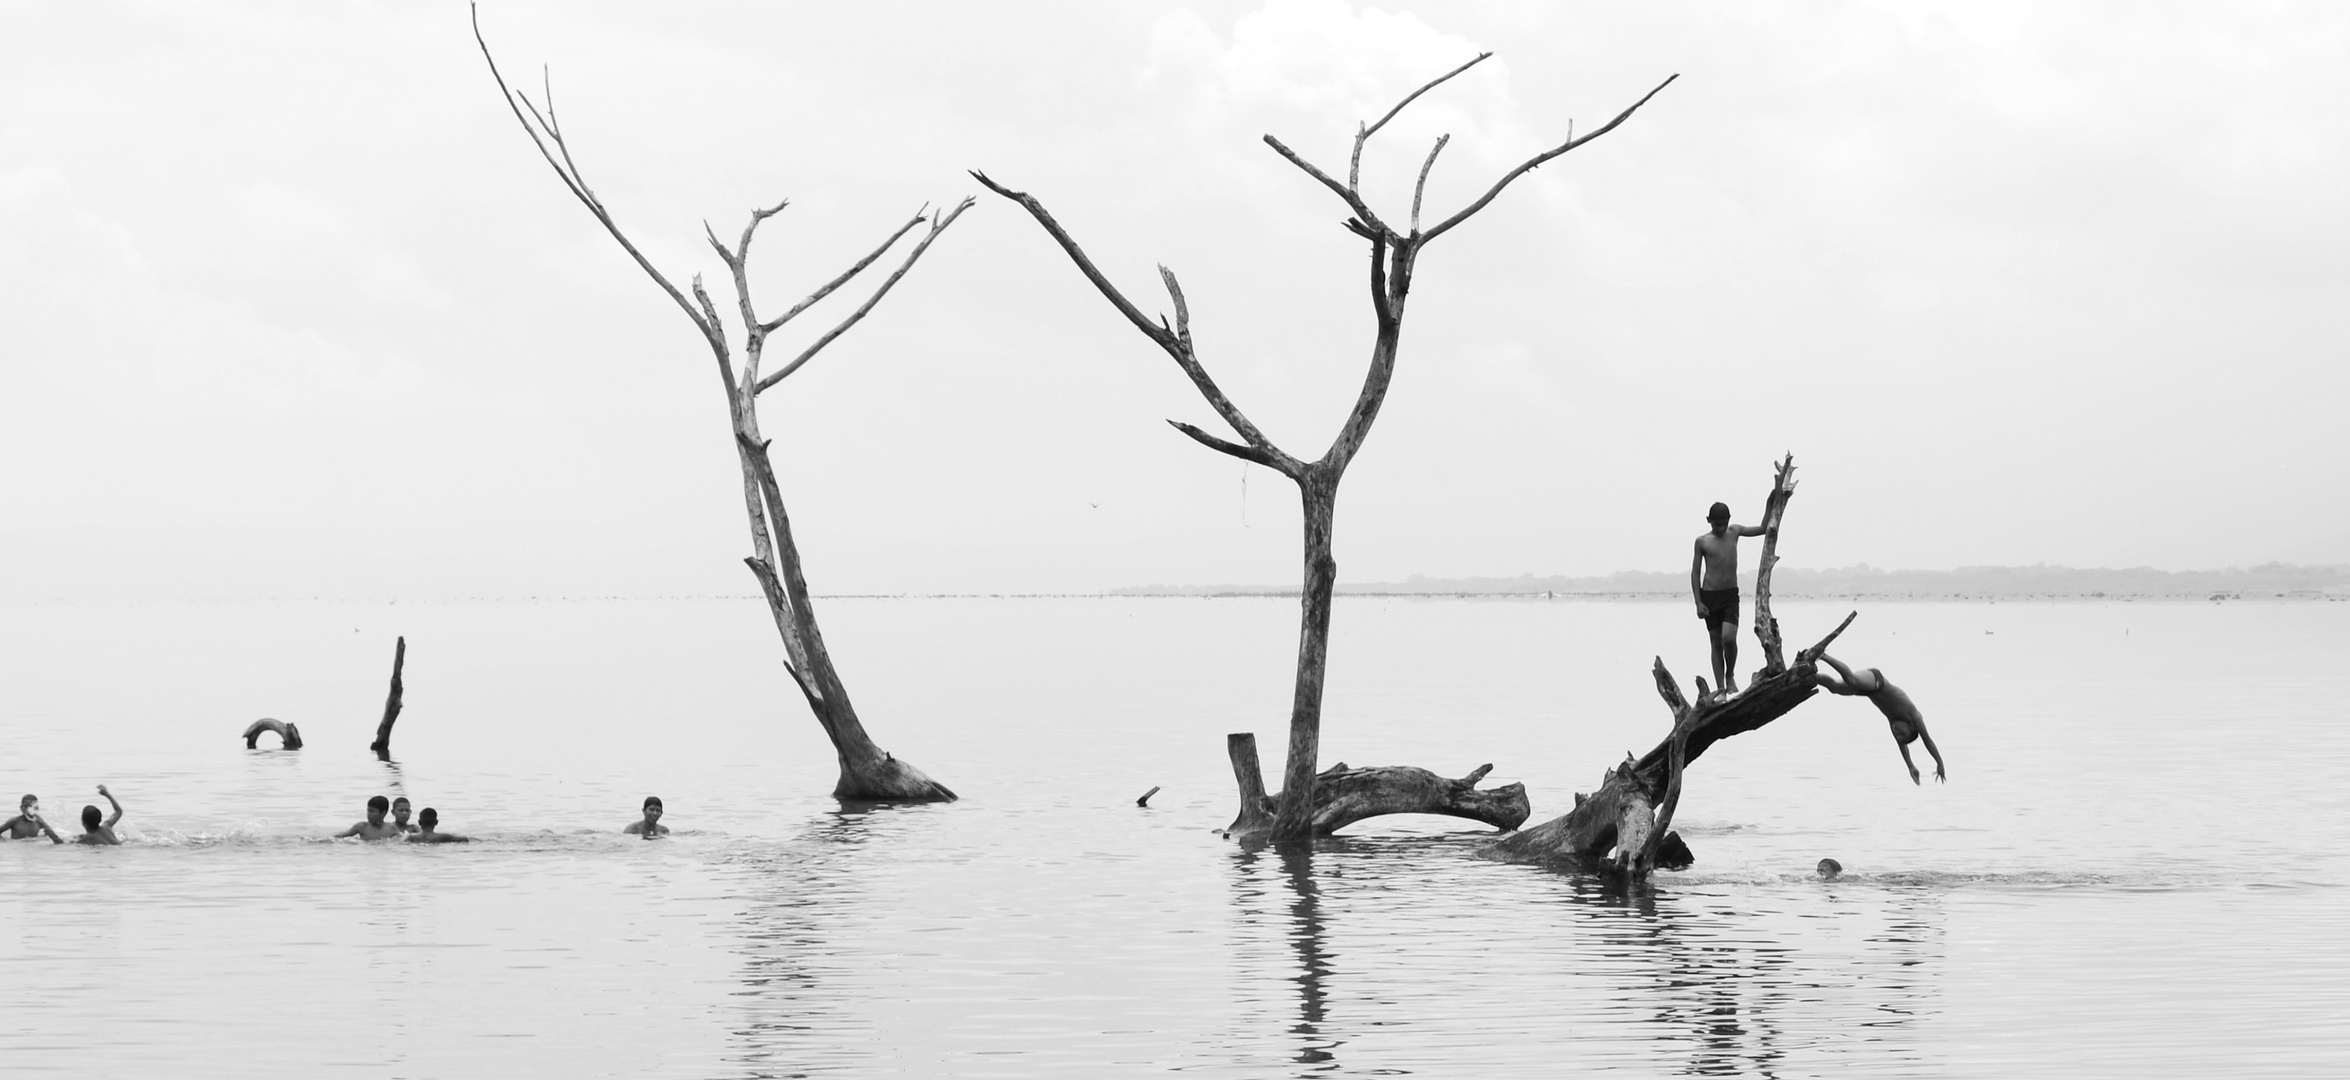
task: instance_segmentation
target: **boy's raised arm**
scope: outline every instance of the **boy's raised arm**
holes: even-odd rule
[[[117,799],[112,795],[104,784],[99,784],[96,790],[109,802],[113,812],[103,823],[104,827],[111,829],[119,821],[123,814],[123,808]]]

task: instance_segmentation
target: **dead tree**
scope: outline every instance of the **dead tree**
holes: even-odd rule
[[[1353,768],[1341,761],[1316,775],[1313,789],[1316,802],[1309,817],[1312,835],[1324,836],[1369,817],[1405,813],[1437,814],[1478,821],[1505,832],[1519,827],[1531,813],[1522,783],[1481,790],[1476,785],[1493,767],[1489,764],[1481,765],[1462,778],[1446,778],[1424,768],[1400,766]],[[1224,833],[1234,836],[1252,836],[1269,831],[1276,816],[1275,799],[1266,795],[1253,732],[1227,735],[1229,755],[1241,797],[1241,813]]]
[[[833,794],[840,799],[910,801],[953,800],[956,794],[912,765],[880,749],[866,731],[835,668],[818,627],[792,529],[758,418],[757,397],[806,365],[819,352],[864,318],[973,201],[967,197],[950,211],[931,212],[927,206],[888,235],[879,246],[780,315],[763,320],[754,309],[747,269],[750,245],[759,225],[785,208],[789,200],[755,211],[731,248],[705,224],[705,237],[730,273],[743,334],[738,367],[728,328],[697,274],[690,282],[691,299],[645,257],[623,232],[584,179],[559,127],[550,87],[543,90],[545,108],[506,85],[479,31],[477,13],[474,28],[479,47],[510,110],[566,187],[631,258],[687,316],[711,351],[726,396],[754,552],[744,560],[758,582],[784,645],[787,671],[836,749],[840,776]],[[863,303],[773,372],[762,372],[763,351],[772,334],[863,272],[919,225],[928,230]]]
[[[1174,428],[1211,449],[1279,472],[1297,484],[1303,508],[1303,574],[1301,624],[1283,790],[1271,819],[1237,831],[1268,833],[1276,840],[1301,840],[1317,832],[1317,753],[1335,570],[1333,535],[1335,502],[1341,478],[1371,430],[1393,376],[1406,302],[1422,247],[1484,209],[1514,180],[1536,167],[1610,132],[1674,79],[1669,78],[1608,123],[1536,155],[1507,172],[1471,204],[1423,231],[1420,212],[1427,177],[1450,135],[1438,138],[1418,174],[1406,231],[1395,230],[1364,201],[1359,185],[1362,151],[1369,138],[1418,97],[1492,55],[1485,53],[1413,91],[1375,122],[1359,125],[1343,185],[1268,133],[1263,139],[1272,149],[1336,195],[1351,212],[1343,227],[1369,244],[1369,291],[1376,332],[1364,383],[1337,436],[1319,458],[1305,461],[1281,449],[1232,402],[1205,369],[1195,350],[1185,298],[1172,270],[1158,268],[1174,311],[1174,322],[1150,318],[1117,288],[1038,199],[973,172],[977,181],[1027,210],[1111,305],[1175,362],[1238,440],[1222,438],[1187,422],[1168,421]],[[1244,793],[1242,820],[1254,821]]]
[[[1696,679],[1697,704],[1687,701],[1660,656],[1651,670],[1657,689],[1671,713],[1673,724],[1665,739],[1639,759],[1630,757],[1604,774],[1596,791],[1576,794],[1574,809],[1561,817],[1501,839],[1486,849],[1487,855],[1511,861],[1557,863],[1586,868],[1604,865],[1636,877],[1655,867],[1688,866],[1691,856],[1670,829],[1688,765],[1724,738],[1761,728],[1817,693],[1816,661],[1858,614],[1849,615],[1818,643],[1798,653],[1792,666],[1783,663],[1778,625],[1771,613],[1768,590],[1779,526],[1795,485],[1791,455],[1778,464],[1765,515],[1765,540],[1757,577],[1754,629],[1764,648],[1767,664],[1742,692],[1711,696],[1702,677]]]
[[[396,640],[395,658],[383,715],[380,721],[376,737],[370,748],[383,761],[390,761],[390,743],[393,727],[403,707],[404,686],[402,681],[405,651],[404,635]]]

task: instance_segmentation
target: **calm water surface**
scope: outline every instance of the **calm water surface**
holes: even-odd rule
[[[2199,1076],[2338,1075],[2350,1046],[2350,603],[1864,603],[1838,655],[1883,669],[1918,699],[1951,763],[1949,785],[1911,786],[1883,723],[1865,703],[1821,696],[1778,724],[1719,746],[1694,768],[1680,818],[1700,862],[1640,888],[1475,859],[1483,833],[1447,819],[1375,819],[1307,851],[1245,850],[1212,834],[1235,809],[1222,734],[1245,729],[1281,746],[1295,604],[1278,599],[834,599],[822,611],[861,709],[882,743],[964,794],[958,805],[858,811],[830,801],[831,753],[778,669],[772,630],[756,601],[0,606],[0,794],[38,793],[52,821],[68,821],[107,782],[128,807],[119,850],[0,843],[0,1060],[9,1076],[582,1077],[1301,1075]],[[1540,821],[1664,730],[1646,668],[1657,651],[1685,678],[1704,671],[1703,631],[1680,603],[1352,599],[1339,602],[1323,762],[1404,763],[1527,783]],[[374,793],[406,794],[479,843],[428,849],[328,841]],[[395,765],[368,755],[395,633],[411,642]],[[263,714],[301,723],[308,750],[245,751],[238,732]],[[651,844],[616,835],[645,794],[663,795],[676,836]],[[1847,608],[1784,603],[1789,638],[1811,641]],[[1810,873],[1823,855],[1848,867],[1834,884]]]

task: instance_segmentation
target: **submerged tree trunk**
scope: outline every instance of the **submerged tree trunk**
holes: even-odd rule
[[[844,800],[953,800],[956,793],[878,747],[862,725],[821,637],[789,520],[757,417],[757,397],[802,367],[834,340],[864,318],[911,268],[939,235],[973,204],[968,197],[950,211],[931,212],[927,206],[889,235],[878,247],[780,316],[762,321],[754,309],[747,272],[748,251],[758,226],[787,205],[754,210],[734,247],[726,246],[705,226],[707,240],[730,272],[743,334],[739,369],[727,326],[697,274],[690,282],[690,300],[634,246],[587,184],[572,159],[549,97],[546,110],[504,84],[475,20],[476,40],[513,114],[561,180],[633,260],[689,318],[711,351],[723,384],[740,468],[753,552],[745,561],[758,581],[785,648],[787,671],[836,750],[840,774],[833,795]],[[771,374],[760,371],[768,336],[864,271],[917,226],[928,223],[928,231],[864,303]]]
[[[1310,836],[1324,836],[1373,816],[1413,813],[1445,815],[1477,821],[1506,832],[1522,824],[1530,813],[1523,784],[1515,783],[1482,790],[1476,786],[1491,770],[1491,764],[1481,765],[1462,778],[1447,778],[1423,768],[1408,766],[1351,767],[1341,762],[1316,775],[1307,827]],[[1253,733],[1235,733],[1226,737],[1242,810],[1225,834],[1243,838],[1281,838],[1273,807],[1287,803],[1265,795]]]
[[[1204,368],[1194,348],[1186,301],[1173,272],[1159,268],[1174,311],[1173,321],[1149,318],[1110,281],[1035,196],[1002,186],[978,171],[971,174],[983,185],[1027,210],[1108,302],[1173,359],[1239,441],[1222,438],[1185,422],[1168,423],[1210,449],[1281,472],[1299,486],[1304,513],[1304,554],[1300,635],[1283,789],[1267,833],[1279,841],[1305,840],[1316,834],[1322,798],[1317,760],[1335,570],[1332,542],[1335,500],[1340,480],[1374,424],[1393,377],[1404,311],[1421,247],[1478,213],[1523,173],[1612,130],[1672,81],[1671,77],[1606,124],[1537,155],[1510,170],[1468,206],[1423,232],[1420,212],[1428,175],[1450,135],[1436,140],[1413,189],[1408,228],[1394,229],[1373,210],[1359,192],[1359,166],[1366,141],[1411,101],[1492,55],[1488,52],[1421,86],[1377,121],[1359,127],[1343,185],[1269,134],[1263,140],[1275,151],[1341,199],[1351,213],[1343,227],[1368,243],[1370,300],[1375,323],[1374,341],[1364,383],[1337,436],[1320,458],[1307,462],[1281,449],[1228,398]],[[1254,812],[1243,800],[1242,818]]]

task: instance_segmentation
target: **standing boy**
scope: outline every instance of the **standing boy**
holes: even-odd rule
[[[1760,526],[1732,526],[1730,512],[1725,503],[1715,502],[1706,516],[1711,530],[1695,539],[1690,583],[1699,618],[1706,622],[1713,670],[1720,694],[1734,693],[1739,611],[1737,543],[1739,537],[1761,535],[1765,530]]]

